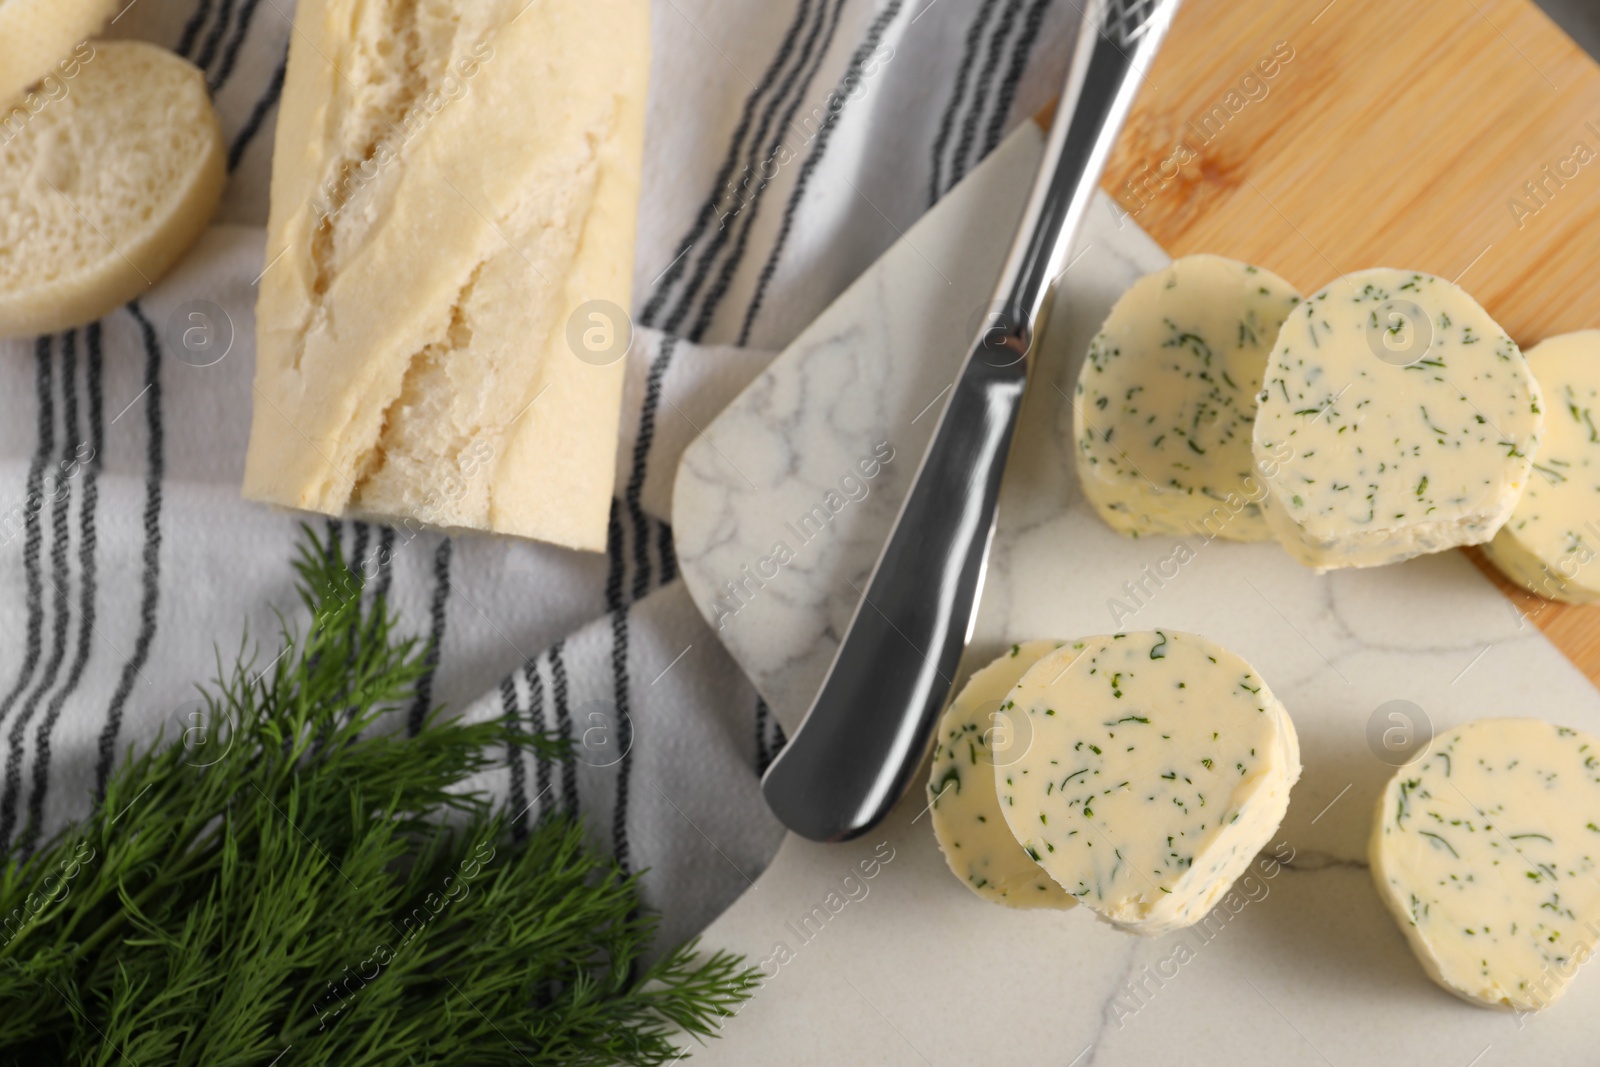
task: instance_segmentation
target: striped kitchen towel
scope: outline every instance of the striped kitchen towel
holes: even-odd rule
[[[695,609],[675,571],[669,503],[677,457],[703,426],[877,256],[1055,89],[1078,12],[1071,0],[659,0],[654,9],[654,61],[634,291],[638,337],[630,362],[607,553],[590,555],[528,542],[313,519],[314,527],[362,564],[412,628],[435,641],[429,674],[403,725],[412,725],[431,703],[572,735],[579,755],[556,763],[525,755],[484,782],[532,817],[554,807],[582,813],[593,839],[633,870],[648,868],[643,890],[674,940],[695,933],[745,889],[774,853],[782,833],[759,799],[758,776],[785,740],[769,712]],[[110,33],[153,40],[188,57],[206,72],[228,138],[231,179],[215,225],[177,268],[148,294],[100,322],[58,335],[0,343],[0,842],[25,849],[87,810],[125,749],[190,727],[197,683],[249,639],[275,637],[275,610],[296,613],[289,559],[303,518],[239,499],[253,376],[254,284],[262,270],[272,132],[292,33],[293,0],[132,0]],[[198,300],[220,310],[219,359],[203,367],[177,343]]]

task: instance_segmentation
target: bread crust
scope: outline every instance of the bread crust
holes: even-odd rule
[[[0,0],[0,107],[9,107],[31,85],[55,71],[57,64],[67,58],[76,44],[98,33],[115,11],[115,0]]]

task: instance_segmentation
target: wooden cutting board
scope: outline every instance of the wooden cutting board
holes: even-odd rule
[[[1265,265],[1309,293],[1343,272],[1377,266],[1415,268],[1460,281],[1525,348],[1556,333],[1600,326],[1600,67],[1527,0],[1276,0],[1185,0],[1106,172],[1103,188],[1173,256],[1209,251]],[[1523,612],[1600,685],[1600,608],[1552,604],[1501,583]],[[1594,157],[1579,163],[1581,144]]]

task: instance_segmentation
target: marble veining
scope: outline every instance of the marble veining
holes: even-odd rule
[[[965,675],[1015,640],[1171,626],[1207,634],[1249,659],[1291,710],[1306,766],[1278,836],[1205,929],[1146,941],[1109,928],[1087,912],[1015,913],[978,901],[947,873],[915,792],[878,831],[848,845],[820,846],[791,836],[759,883],[706,933],[710,943],[748,953],[770,979],[695,1061],[736,1064],[874,1063],[915,1065],[1011,1062],[1142,1066],[1174,1053],[1193,1064],[1588,1063],[1593,1055],[1589,1020],[1600,1007],[1600,975],[1587,976],[1552,1010],[1524,1019],[1467,1006],[1429,983],[1378,899],[1364,865],[1373,806],[1392,769],[1368,745],[1369,724],[1388,701],[1409,700],[1436,732],[1478,716],[1527,714],[1600,733],[1600,693],[1457,552],[1394,566],[1316,576],[1274,545],[1116,536],[1078,494],[1071,456],[1071,397],[1083,351],[1115,299],[1141,274],[1166,264],[1165,253],[1102,197],[1086,223],[1039,352],[1001,502],[999,526]],[[791,732],[809,706],[903,497],[993,282],[1040,150],[1038,130],[1027,123],[827,310],[686,452],[675,487],[674,518],[684,577],[700,609]],[[847,495],[839,481],[882,441],[894,457]],[[790,529],[820,504],[830,517],[802,541]],[[857,870],[877,849],[894,853],[871,880]],[[846,875],[861,893],[833,911]],[[759,570],[783,539],[793,558]]]

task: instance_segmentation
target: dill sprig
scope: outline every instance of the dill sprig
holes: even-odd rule
[[[519,743],[559,755],[565,748],[554,735],[527,735],[502,722],[468,724],[433,711],[416,737],[392,731],[393,712],[409,705],[425,669],[423,644],[396,634],[396,620],[382,601],[362,603],[360,576],[308,529],[296,566],[310,622],[303,639],[282,623],[283,654],[260,670],[245,652],[202,695],[205,710],[182,740],[128,754],[93,813],[36,851],[13,853],[0,871],[0,1064],[315,1065],[672,1063],[674,1033],[707,1037],[754,992],[759,974],[726,952],[703,956],[691,941],[643,967],[657,921],[640,907],[637,880],[589,849],[577,821],[554,814],[513,836],[508,813],[465,785]]]

